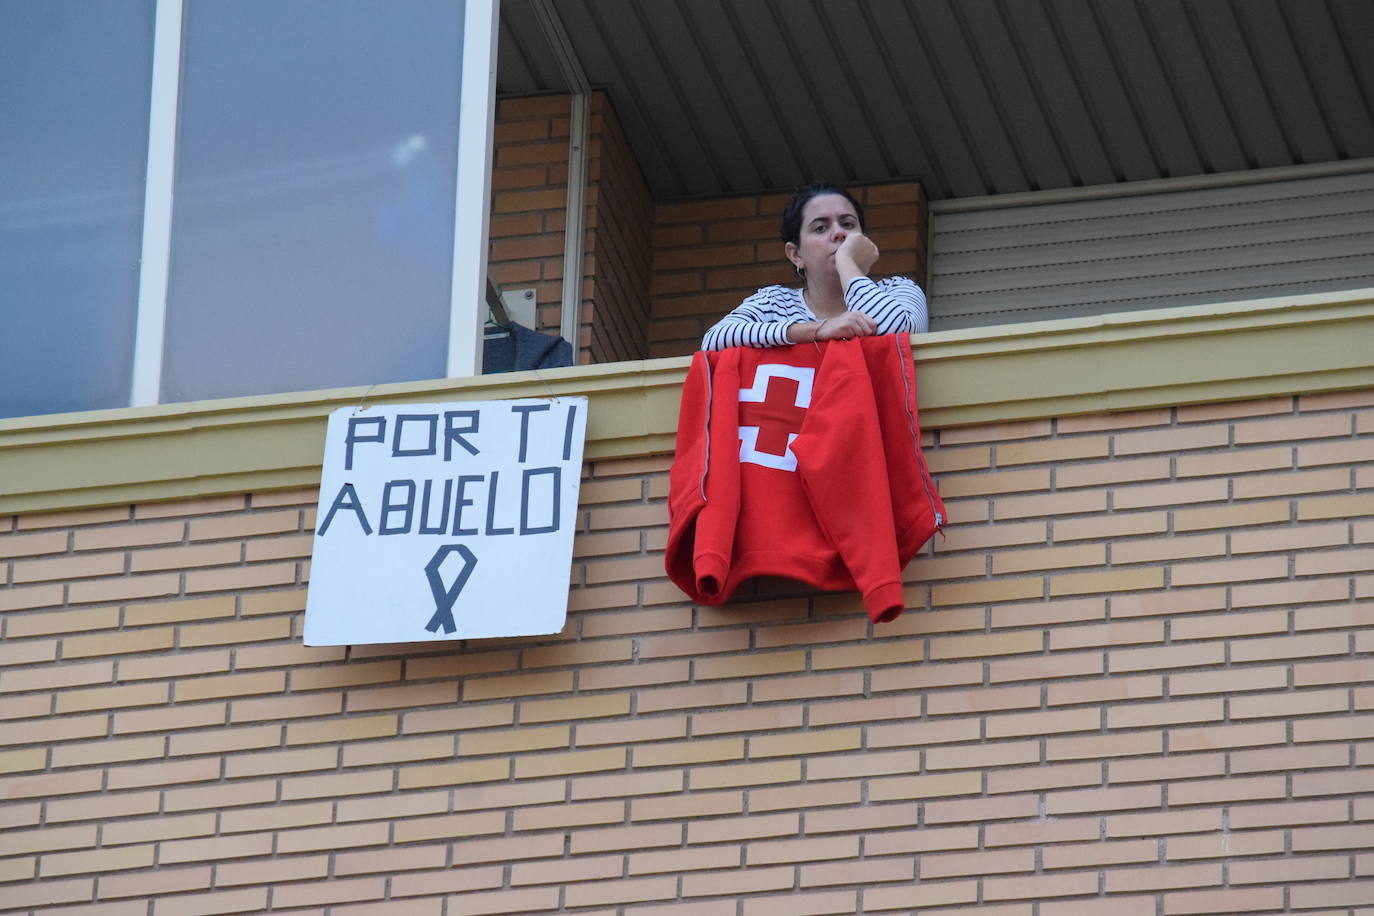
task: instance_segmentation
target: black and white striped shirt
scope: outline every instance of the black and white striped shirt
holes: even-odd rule
[[[719,350],[734,346],[767,347],[791,345],[785,334],[791,324],[820,320],[806,305],[801,289],[770,285],[757,291],[708,330],[702,341],[702,350]],[[851,281],[845,292],[845,302],[850,310],[863,312],[873,318],[878,327],[877,334],[924,332],[929,329],[925,295],[915,283],[905,277],[895,277],[876,282],[861,276]]]

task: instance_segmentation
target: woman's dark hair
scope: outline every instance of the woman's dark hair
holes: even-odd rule
[[[780,235],[782,241],[799,245],[803,210],[807,203],[815,197],[833,194],[844,197],[853,206],[861,227],[865,224],[863,206],[846,189],[821,183],[805,185],[797,190],[784,209],[781,220]]]

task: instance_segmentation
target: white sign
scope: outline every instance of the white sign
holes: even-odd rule
[[[304,629],[306,645],[340,645],[551,634],[564,628],[588,399],[564,398],[340,408],[329,417]]]

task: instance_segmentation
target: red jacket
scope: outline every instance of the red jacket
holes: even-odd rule
[[[827,591],[859,590],[873,621],[892,620],[904,610],[901,570],[945,521],[945,510],[920,452],[914,363],[906,333],[776,348],[737,348],[696,354],[684,386],[669,497],[670,530],[664,562],[670,578],[696,601],[711,605],[724,604],[742,581],[757,576],[785,576]]]

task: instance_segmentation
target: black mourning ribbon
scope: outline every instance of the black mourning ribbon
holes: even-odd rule
[[[442,626],[445,634],[450,634],[456,631],[452,608],[477,563],[477,557],[463,544],[448,544],[440,547],[425,567],[425,572],[436,606],[436,611],[424,628],[428,631],[435,632]],[[445,586],[439,572],[440,567],[449,554],[457,552],[463,560],[463,566],[451,585]]]

